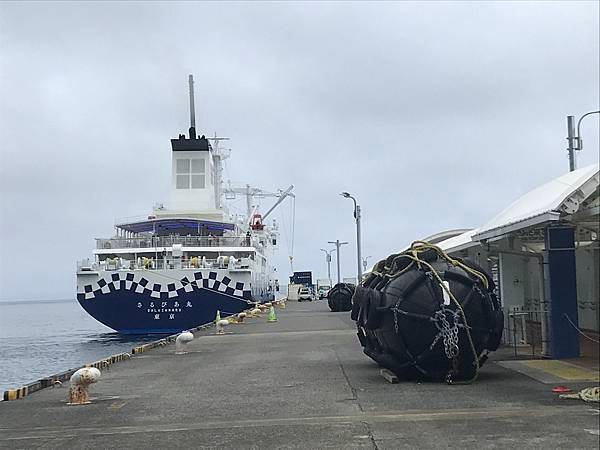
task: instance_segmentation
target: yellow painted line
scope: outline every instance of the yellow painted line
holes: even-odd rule
[[[117,410],[122,408],[123,407],[128,403],[126,402],[113,402],[109,407],[109,409],[113,410]]]
[[[541,370],[545,372],[566,380],[571,381],[581,380],[584,381],[600,381],[599,373],[576,366],[572,364],[556,360],[533,360],[531,361],[524,361],[523,364],[529,367]]]

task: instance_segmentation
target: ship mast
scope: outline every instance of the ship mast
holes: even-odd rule
[[[229,140],[227,137],[218,137],[215,132],[215,136],[206,138],[211,141],[213,145],[213,155],[214,167],[215,181],[214,185],[215,191],[215,198],[216,208],[222,208],[223,205],[222,200],[222,183],[223,161],[229,157],[230,153],[230,149],[221,148],[220,141]]]

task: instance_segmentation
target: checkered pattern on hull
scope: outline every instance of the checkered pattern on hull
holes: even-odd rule
[[[139,294],[149,293],[151,297],[167,299],[177,297],[182,294],[202,289],[208,289],[247,300],[251,300],[251,290],[245,290],[245,283],[231,280],[226,274],[212,271],[205,274],[201,272],[196,272],[179,280],[169,280],[161,284],[149,281],[144,275],[148,272],[135,273],[120,271],[111,274],[109,279],[102,278],[92,284],[83,286],[83,292],[78,292],[78,299],[93,299],[96,295],[105,294],[119,290],[133,291]]]

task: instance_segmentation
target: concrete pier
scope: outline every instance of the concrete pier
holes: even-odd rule
[[[67,388],[48,388],[13,402],[0,402],[0,448],[304,448],[309,449],[332,448],[598,448],[598,405],[560,399],[550,391],[553,386],[491,361],[483,367],[479,381],[472,385],[449,386],[445,384],[406,382],[391,384],[379,375],[379,367],[362,353],[349,313],[330,313],[325,301],[309,303],[288,303],[286,309],[277,309],[278,321],[268,323],[266,314],[226,328],[226,335],[215,335],[215,329],[202,330],[187,346],[185,355],[176,355],[174,344],[148,351],[112,366],[91,389],[91,405],[67,406]],[[590,382],[564,383],[575,390],[595,384]]]

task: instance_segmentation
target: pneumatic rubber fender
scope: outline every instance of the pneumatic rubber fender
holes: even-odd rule
[[[355,289],[355,286],[347,283],[339,283],[334,286],[330,290],[327,295],[328,304],[332,312],[348,311],[352,311],[352,300]]]
[[[458,338],[459,356],[452,362],[446,355],[442,337],[435,340],[440,331],[432,320],[444,301],[444,296],[437,280],[427,275],[426,271],[414,268],[383,284],[374,277],[368,277],[365,283],[377,288],[363,287],[356,292],[353,301],[353,317],[357,322],[359,337],[365,353],[381,365],[393,371],[403,378],[422,378],[436,380],[442,380],[452,368],[457,379],[471,377],[475,371],[473,354],[464,327],[459,329]],[[493,283],[488,283],[488,289],[461,268],[455,267],[428,255],[433,267],[448,284],[452,293],[463,306],[469,325],[478,360],[483,362],[481,356],[484,350],[495,350],[499,343],[503,326],[502,313],[493,292]],[[448,319],[461,316],[454,304],[444,305]],[[483,271],[464,261],[466,266]],[[394,307],[403,313],[393,312]]]
[[[385,304],[385,295],[383,292],[373,289],[366,289],[362,287],[357,287],[353,301],[351,318],[356,321],[358,321],[363,328],[369,330],[374,330],[380,327],[382,318],[384,314],[382,310]]]

